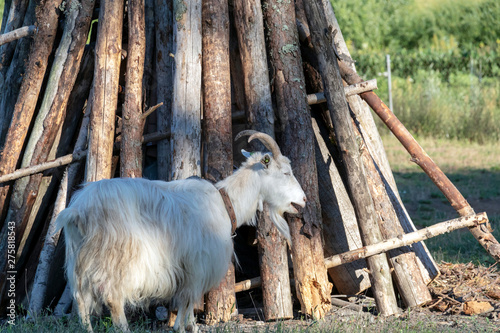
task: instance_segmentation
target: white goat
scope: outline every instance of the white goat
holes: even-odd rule
[[[289,159],[282,155],[276,142],[268,135],[254,131],[243,131],[237,136],[250,135],[249,142],[257,137],[272,153],[244,153],[248,159],[234,174],[214,185],[206,180],[191,179],[168,182],[139,179],[111,179],[90,183],[74,195],[68,208],[61,212],[57,221],[59,228],[64,227],[66,243],[66,273],[83,324],[91,332],[90,314],[100,314],[103,304],[110,309],[113,323],[123,331],[129,331],[124,306],[145,307],[152,301],[169,301],[179,309],[174,329],[184,331],[187,324],[196,330],[193,306],[203,294],[219,284],[226,272],[233,252],[230,217],[218,189],[225,189],[233,206],[238,226],[254,223],[257,209],[261,210],[264,202],[268,203],[271,218],[280,231],[289,239],[289,228],[282,216],[283,212],[297,213],[296,205],[304,207],[306,200],[303,190],[292,173]]]

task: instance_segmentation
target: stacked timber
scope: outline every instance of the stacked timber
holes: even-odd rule
[[[71,296],[63,275],[64,240],[54,223],[58,213],[66,207],[74,190],[82,183],[113,177],[145,177],[167,181],[197,176],[216,182],[230,175],[240,157],[237,150],[244,142],[233,143],[234,134],[245,128],[264,132],[275,138],[294,167],[294,172],[309,201],[300,215],[287,216],[292,240],[289,244],[270,221],[266,208],[259,214],[255,239],[258,273],[245,280],[232,263],[223,281],[197,305],[208,324],[228,321],[238,313],[238,295],[245,290],[260,287],[265,320],[292,319],[296,310],[309,317],[323,318],[332,307],[332,292],[348,295],[371,291],[380,314],[396,314],[401,306],[415,307],[432,300],[427,285],[440,274],[422,239],[467,226],[493,257],[500,259],[500,246],[488,230],[486,214],[477,214],[375,94],[376,82],[362,80],[357,73],[329,1],[229,0],[131,0],[127,1],[61,0],[7,0],[0,39],[0,304],[15,303],[35,315],[48,308],[61,315],[71,310]],[[369,107],[382,117],[417,162],[444,193],[462,218],[417,231],[403,206]],[[395,302],[399,293],[402,303]]]

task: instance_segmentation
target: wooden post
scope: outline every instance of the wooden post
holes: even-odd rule
[[[193,176],[201,176],[201,78],[202,38],[201,16],[202,8],[201,0],[194,0],[190,1],[181,0],[174,1],[173,14],[174,21],[173,32],[175,48],[174,55],[173,93],[171,135],[171,157],[172,179],[183,179]]]
[[[400,197],[386,154],[381,138],[379,134],[369,106],[358,95],[346,98],[350,107],[354,114],[367,148],[378,167],[381,176],[386,183],[387,193],[390,197],[399,220],[405,232],[412,232],[417,230],[405,208]],[[352,60],[331,4],[328,0],[322,0],[323,7],[327,18],[328,26],[331,26],[334,32],[332,40],[343,63],[356,73],[355,63]],[[411,246],[412,251],[416,254],[419,266],[425,282],[428,284],[439,275],[439,270],[424,242],[419,242]]]
[[[409,247],[402,247],[397,249],[392,250],[387,253],[391,267],[394,269],[393,273],[394,279],[404,303],[409,307],[415,307],[427,303],[433,299],[422,276],[415,255]],[[402,236],[404,231],[400,223],[389,196],[384,182],[379,172],[378,167],[364,145],[364,148],[360,148],[361,156],[366,172],[370,191],[377,214],[379,218],[379,227],[384,239],[388,239]],[[358,142],[364,142],[357,127],[354,128]]]
[[[86,183],[112,177],[112,155],[115,127],[115,114],[117,106],[118,86],[121,58],[123,14],[124,5],[123,0],[103,1],[100,4],[97,39],[93,90],[92,111],[90,123],[89,144],[86,169]]]
[[[324,252],[326,257],[356,249],[363,246],[353,205],[328,147],[328,134],[320,132],[320,125],[314,117],[312,120],[313,128],[316,138],[316,162],[318,173],[319,194],[322,213],[324,244]],[[365,259],[354,263],[328,269],[329,274],[335,286],[339,293],[351,295],[357,294],[367,289],[371,286],[366,269],[367,265]]]
[[[330,294],[332,286],[329,282],[323,260],[321,211],[318,193],[318,185],[315,160],[314,139],[305,89],[305,81],[303,73],[295,15],[295,6],[293,2],[288,2],[269,0],[263,6],[267,25],[268,35],[269,55],[272,68],[274,87],[280,124],[280,144],[284,154],[289,157],[293,166],[295,175],[305,192],[308,200],[303,218],[295,217],[288,217],[292,239],[292,255],[296,290],[303,313],[318,319],[324,317],[331,307]],[[273,302],[283,302],[278,299]]]
[[[229,57],[229,10],[227,0],[212,0],[203,2],[202,13],[202,31],[203,57],[202,61],[203,75],[204,147],[203,176],[213,182],[220,181],[230,175],[233,169],[232,152],[231,91]],[[235,290],[234,292],[235,276],[234,266],[231,262],[228,271],[218,287],[213,289],[207,294],[206,305],[206,324],[211,325],[221,322],[228,322],[233,315],[237,314]]]
[[[122,112],[122,138],[120,154],[120,177],[142,177],[142,138],[144,123],[142,116],[144,63],[146,49],[145,28],[144,0],[129,0],[128,5],[128,43],[129,47],[127,57],[126,83],[125,90],[125,100]]]
[[[243,70],[245,99],[246,103],[246,113],[249,125],[252,129],[266,133],[274,138],[274,117],[268,72],[261,4],[260,0],[236,0],[234,4],[234,12],[241,62]],[[268,210],[265,204],[263,214],[259,214],[257,237],[259,249],[259,257],[261,273],[264,281],[262,287],[265,316],[265,320],[273,320],[281,318],[289,318],[293,315],[292,310],[287,253],[285,240],[276,229],[268,215]],[[261,144],[254,146],[261,148]]]
[[[156,92],[157,102],[162,102],[163,104],[157,111],[157,132],[170,132],[171,128],[173,88],[173,78],[172,78],[174,58],[173,51],[173,1],[155,0],[155,20],[156,52],[155,56],[156,66],[156,83],[155,88]],[[171,166],[171,145],[170,140],[163,140],[157,143],[158,178],[166,181],[171,180],[172,171]]]
[[[382,236],[376,222],[377,217],[369,191],[365,172],[360,159],[359,148],[355,140],[351,121],[334,51],[332,47],[328,42],[324,30],[327,25],[319,0],[304,2],[306,14],[309,21],[312,40],[318,60],[321,74],[325,87],[325,94],[341,152],[347,170],[349,187],[359,224],[362,238],[366,245],[381,242]],[[368,258],[367,262],[369,267],[372,286],[379,313],[386,315],[391,315],[397,313],[398,309],[386,254],[382,254]]]

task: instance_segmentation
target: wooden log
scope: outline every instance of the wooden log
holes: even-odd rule
[[[406,246],[462,228],[476,226],[488,223],[487,214],[485,212],[438,223],[432,226],[421,229],[417,231],[394,238],[385,240],[379,243],[365,246],[361,248],[324,258],[325,264],[328,269],[348,264],[352,262],[395,249],[399,247]],[[262,281],[261,276],[235,283],[235,291],[238,292],[249,290],[261,286]]]
[[[193,176],[201,176],[201,82],[202,32],[201,16],[202,8],[201,0],[191,1],[174,1],[173,13],[174,18],[173,31],[175,48],[173,53],[174,57],[172,115],[171,130],[171,157],[172,179],[183,179]]]
[[[4,146],[4,141],[11,122],[12,116],[20,89],[27,65],[27,61],[33,41],[32,35],[30,38],[24,38],[17,43],[13,58],[4,76],[3,76],[3,71],[0,71],[0,147]],[[35,1],[30,1],[24,20],[23,25],[33,25],[35,22]],[[8,84],[3,84],[4,82],[8,82]]]
[[[157,132],[170,132],[172,115],[171,115],[173,92],[173,79],[172,75],[174,60],[172,56],[173,44],[173,1],[155,0],[155,31],[156,52],[155,56],[156,74],[156,92],[157,102],[162,102],[163,106],[157,110]],[[169,140],[164,140],[157,143],[158,178],[167,181],[172,179],[171,156],[171,145]]]
[[[243,72],[244,91],[246,104],[245,109],[249,125],[252,129],[266,133],[274,138],[274,116],[268,72],[266,50],[264,35],[264,25],[260,0],[247,1],[237,0],[234,4],[235,27],[237,32],[240,56]],[[257,234],[260,268],[264,281],[262,287],[266,321],[282,318],[289,318],[293,315],[292,310],[287,253],[285,240],[276,229],[269,217],[267,205],[264,205],[264,214],[259,214],[257,225],[258,230]],[[257,144],[253,148],[262,149],[263,145]]]
[[[46,292],[51,281],[48,281],[50,268],[61,231],[56,231],[56,227],[55,222],[58,215],[67,205],[69,201],[71,190],[76,184],[77,173],[82,162],[80,161],[67,167],[62,178],[52,214],[45,241],[40,256],[39,262],[37,267],[30,298],[29,307],[30,314],[35,316],[41,312],[43,308]],[[83,119],[77,140],[73,151],[73,155],[77,155],[84,151],[87,141],[87,136],[90,118],[90,112],[87,112]]]
[[[22,166],[35,165],[48,161],[50,151],[56,149],[54,145],[61,130],[66,113],[66,105],[77,77],[85,45],[90,24],[90,16],[93,10],[94,1],[87,1],[83,5],[77,0],[73,0],[68,6],[67,13],[63,35],[54,59],[41,105],[36,119],[23,157]],[[13,199],[10,204],[9,213],[10,218],[18,221],[25,220],[29,211],[31,215],[27,220],[31,225],[38,210],[28,205],[27,197],[34,193],[36,197],[45,193],[46,189],[41,186],[43,177],[40,173],[31,177],[18,180],[14,187]],[[25,239],[25,225],[19,225],[17,237]],[[19,248],[17,253],[21,253],[23,249]],[[30,233],[30,228],[27,228],[26,233]],[[74,133],[69,133],[72,139]],[[49,183],[49,179],[44,180]]]
[[[394,238],[388,239],[376,244],[368,245],[358,249],[344,253],[325,258],[325,263],[327,267],[334,267],[348,263],[394,249],[404,246],[408,246],[412,244],[456,230],[467,227],[473,227],[488,223],[486,212],[458,218],[438,223],[429,227],[424,228],[414,232],[405,234]]]
[[[289,157],[294,168],[294,174],[304,190],[308,200],[303,217],[288,217],[291,231],[292,241],[291,248],[296,290],[298,298],[301,304],[301,310],[304,314],[317,318],[323,318],[330,309],[330,295],[332,286],[329,282],[326,270],[322,258],[324,257],[322,239],[321,207],[319,202],[317,174],[315,161],[314,138],[305,91],[305,80],[302,68],[302,63],[296,24],[294,3],[272,0],[267,0],[264,5],[268,34],[269,56],[274,75],[273,81],[280,127],[280,145],[285,156]],[[281,301],[275,297],[274,302]]]
[[[8,33],[13,31],[21,27],[23,22],[26,11],[27,10],[29,1],[27,0],[12,0],[10,7],[8,11],[8,17],[5,23],[5,28],[2,32],[2,34]],[[8,82],[3,81],[5,77],[5,73],[12,59],[17,43],[11,43],[0,46],[0,87],[3,88],[4,84]]]
[[[359,152],[359,148],[355,142],[352,125],[346,100],[344,94],[335,54],[324,33],[324,28],[328,25],[319,1],[304,1],[306,14],[309,21],[312,40],[325,87],[325,94],[341,152],[347,171],[349,187],[358,220],[363,241],[367,245],[377,243],[383,239],[376,222],[377,218],[372,199],[369,192],[365,171],[361,163]],[[378,312],[384,315],[391,315],[397,313],[398,309],[386,254],[381,254],[368,258],[368,264],[371,274],[371,281],[377,305]]]
[[[142,177],[142,137],[144,125],[144,120],[142,116],[144,63],[146,48],[145,15],[144,0],[129,0],[128,5],[128,50],[126,76],[125,97],[122,113],[123,117],[122,128],[122,138],[120,154],[120,177]]]
[[[35,31],[35,26],[26,26],[17,29],[13,31],[0,35],[0,45],[2,45],[22,38],[28,36],[33,35]]]
[[[462,216],[474,214],[474,211],[467,201],[449,179],[428,155],[394,114],[380,99],[374,92],[365,92],[360,95],[368,104],[389,128],[412,156],[412,161],[418,164],[442,192],[449,201],[452,207]],[[500,245],[491,233],[491,229],[486,223],[476,227],[472,227],[469,229],[473,235],[483,247],[496,261],[500,261]],[[339,63],[344,80],[349,83],[359,82],[361,78],[344,64]]]
[[[362,100],[360,96],[353,96],[347,98],[349,105],[355,116],[360,128],[361,133],[365,141],[367,148],[378,167],[388,190],[387,192],[391,199],[399,220],[405,232],[414,232],[416,228],[405,208],[400,197],[385,151],[383,144],[375,123],[369,106]],[[355,64],[352,60],[331,4],[328,0],[322,0],[323,7],[327,17],[328,25],[332,27],[333,35],[333,42],[339,56],[352,71],[356,72]],[[418,263],[422,274],[426,283],[428,284],[439,275],[439,270],[425,244],[422,242],[411,245],[411,249],[417,256]]]
[[[229,53],[229,10],[227,0],[212,0],[203,2],[202,13],[202,38],[203,56],[202,60],[203,76],[204,147],[203,176],[213,182],[220,181],[230,175],[233,169],[232,136],[231,101],[230,66]],[[234,266],[231,262],[228,271],[219,286],[209,292],[206,299],[206,323],[210,325],[229,321],[231,317],[237,314],[236,299],[234,288],[235,278]]]
[[[415,253],[413,253],[409,247],[401,247],[387,252],[389,263],[393,271],[393,277],[402,299],[407,307],[415,307],[427,303],[433,299],[424,280],[417,262]],[[384,239],[394,238],[403,235],[404,231],[393,206],[378,167],[365,146],[360,148],[361,156],[366,172],[369,188],[379,220],[378,224],[381,232]],[[354,129],[358,142],[364,142],[358,129],[355,125]]]
[[[347,191],[327,145],[329,140],[326,128],[321,132],[317,119],[313,118],[312,124],[316,139],[316,161],[318,177],[320,203],[322,211],[324,246],[324,255],[327,257],[359,248],[363,246],[354,209],[351,202]],[[359,260],[358,262],[328,269],[329,274],[338,292],[346,294],[359,294],[371,286],[366,270],[367,266],[366,261]]]
[[[60,4],[62,0],[51,0],[45,2],[39,9],[36,15],[39,29],[36,34],[29,61],[17,102],[15,106],[11,123],[0,158],[0,175],[4,175],[14,171],[22,151],[24,141],[27,135],[28,129],[32,119],[48,61],[48,57],[51,52],[56,33],[58,16],[55,10]],[[4,220],[8,205],[6,203],[10,187],[7,183],[0,187],[0,221]]]
[[[0,177],[0,184],[37,173],[38,173],[65,165],[85,159],[87,155],[87,150],[77,152],[73,154],[68,154],[50,161],[37,165],[19,169],[14,172],[10,174],[6,175]],[[144,135],[142,139],[142,143],[144,144],[152,142],[159,141],[170,138],[170,132],[164,133],[154,132],[156,133],[152,133]],[[120,137],[117,137],[117,143],[121,142]],[[114,149],[119,149],[115,142]]]
[[[115,114],[117,106],[119,74],[120,70],[123,15],[124,4],[122,0],[104,1],[100,3],[96,50],[96,55],[94,76],[92,108],[86,170],[86,182],[97,181],[104,178],[112,178],[112,156],[115,122]]]

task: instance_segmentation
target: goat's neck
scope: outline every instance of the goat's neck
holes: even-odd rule
[[[246,169],[240,169],[230,176],[216,184],[216,188],[224,188],[228,194],[234,209],[237,221],[237,228],[244,224],[252,223],[254,221],[256,212],[259,204],[261,187],[260,178],[256,175],[254,171]]]

